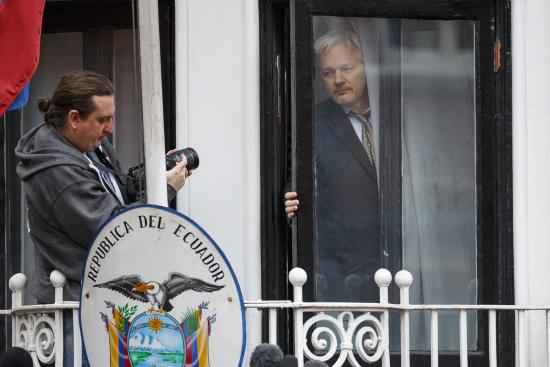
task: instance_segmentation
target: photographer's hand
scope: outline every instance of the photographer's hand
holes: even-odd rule
[[[187,160],[185,156],[181,156],[182,160],[178,163],[177,163],[175,167],[168,171],[167,170],[166,176],[167,182],[174,190],[178,191],[184,186],[186,178],[192,174],[192,172],[187,170],[186,166],[187,164]]]

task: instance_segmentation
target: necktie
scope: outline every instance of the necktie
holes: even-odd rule
[[[370,110],[363,114],[360,114],[354,111],[350,111],[349,115],[355,118],[363,124],[362,135],[362,139],[361,137],[363,147],[367,153],[370,161],[376,170],[376,151],[374,141],[374,134],[372,125],[370,121]]]

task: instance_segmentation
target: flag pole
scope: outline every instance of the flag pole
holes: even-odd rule
[[[164,155],[165,145],[162,88],[159,28],[158,11],[158,1],[138,1],[138,17],[139,47],[141,79],[144,148],[146,176],[147,203],[167,206],[166,176]]]

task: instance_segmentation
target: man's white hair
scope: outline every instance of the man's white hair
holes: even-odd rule
[[[362,60],[363,56],[361,50],[360,43],[358,37],[353,33],[349,31],[335,29],[328,32],[322,36],[318,38],[314,45],[314,49],[316,54],[319,58],[332,47],[339,44],[345,44],[349,49],[353,48],[357,49]]]

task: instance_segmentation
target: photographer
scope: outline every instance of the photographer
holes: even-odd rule
[[[45,122],[34,128],[21,138],[16,148],[16,155],[18,159],[17,173],[22,181],[28,208],[28,216],[30,236],[34,244],[34,273],[30,281],[31,292],[39,303],[53,303],[54,291],[49,282],[50,273],[56,268],[67,277],[64,293],[66,301],[79,301],[81,273],[91,238],[105,220],[119,210],[139,199],[137,188],[139,179],[135,174],[125,175],[121,173],[120,166],[114,151],[105,137],[113,132],[114,100],[114,88],[111,82],[103,76],[89,71],[78,71],[65,74],[61,79],[51,99],[39,100],[39,108],[44,115]],[[178,190],[182,188],[188,175],[186,158],[182,158],[167,174],[168,192],[169,201],[174,198]],[[72,332],[69,312],[65,320],[65,344],[65,350],[72,355]],[[73,365],[65,360],[63,365]],[[67,333],[71,333],[71,338],[67,339]]]

